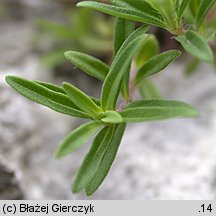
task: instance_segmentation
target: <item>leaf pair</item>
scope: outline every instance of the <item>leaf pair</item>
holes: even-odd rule
[[[85,188],[86,194],[89,195],[93,194],[98,188],[100,186],[107,175],[116,156],[118,148],[121,142],[125,129],[125,124],[120,124],[115,126],[108,126],[103,128],[94,139],[92,146],[89,152],[86,156],[75,178],[72,188],[73,192],[78,192]]]
[[[6,81],[12,88],[25,97],[26,97],[31,100],[48,107],[58,112],[72,116],[83,118],[91,119],[94,118],[90,115],[84,112],[80,109],[71,101],[69,97],[62,92],[61,88],[55,86],[51,84],[45,84],[27,80],[23,78],[15,76],[6,76]]]
[[[63,87],[66,93],[69,97],[80,109],[89,114],[95,118],[96,118],[102,114],[102,110],[90,97],[74,86],[68,83],[63,83]]]
[[[54,84],[40,82],[27,80],[23,78],[15,76],[6,76],[6,81],[12,88],[25,97],[31,100],[48,107],[58,112],[72,116],[83,118],[91,119],[95,119],[100,118],[102,113],[102,109],[96,104],[97,100],[96,101],[72,85],[67,83],[63,83],[63,88],[53,85]]]

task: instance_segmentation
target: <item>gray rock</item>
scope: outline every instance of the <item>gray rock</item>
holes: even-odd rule
[[[62,6],[58,1],[53,1],[51,5],[49,0],[36,0],[38,1],[30,0],[2,0],[1,3],[2,7],[4,7],[5,13],[1,16],[0,23],[0,37],[1,51],[0,55],[1,59],[1,67],[5,65],[12,65],[18,67],[22,65],[26,58],[31,58],[36,41],[39,36],[39,32],[36,31],[38,27],[36,23],[37,20],[40,19],[63,20],[64,14]]]
[[[14,171],[1,161],[0,162],[0,200],[5,200],[16,199],[14,200],[20,199],[24,199],[24,196],[22,191],[20,187],[20,183],[17,179],[15,175]]]

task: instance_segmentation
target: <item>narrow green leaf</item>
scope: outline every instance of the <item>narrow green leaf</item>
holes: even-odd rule
[[[66,94],[63,88],[59,86],[49,83],[40,81],[34,81],[34,82],[47,88],[51,90],[59,93],[63,94],[67,95]]]
[[[123,0],[110,0],[113,5],[121,7],[130,8],[134,8],[134,7],[127,3]]]
[[[160,99],[161,97],[160,93],[156,86],[154,84],[150,79],[145,79],[140,83],[139,87],[140,93],[144,99]]]
[[[171,106],[175,107],[173,106],[184,107],[189,107],[193,108],[192,106],[186,103],[181,101],[171,100],[155,99],[151,99],[149,100],[139,100],[131,103],[127,105],[124,109],[124,110],[129,109],[142,107],[146,107],[163,106]]]
[[[100,100],[92,96],[90,96],[90,97],[95,104],[100,107]]]
[[[186,8],[190,2],[190,0],[181,0],[181,3],[180,1],[178,8],[177,6],[178,10],[177,8],[177,14],[178,20],[180,20]],[[179,1],[176,1],[177,4]]]
[[[85,188],[86,194],[89,196],[93,194],[98,188],[100,186],[110,170],[117,153],[118,149],[122,139],[125,129],[126,125],[124,124],[120,124],[115,126],[115,131],[112,139],[108,146],[106,151],[97,170],[97,171],[92,179]]]
[[[63,85],[63,87],[67,95],[68,95],[72,102],[76,104],[79,108],[85,112],[90,114],[94,116],[98,116],[101,112],[102,114],[102,109],[94,103],[94,102],[90,97],[80,90],[74,86],[68,83],[64,82]]]
[[[87,123],[82,125],[76,129],[71,132],[59,145],[55,153],[55,156],[58,158],[63,157],[75,151],[81,147],[82,145],[86,143],[89,138],[101,127],[101,123],[97,122],[89,122]]]
[[[128,66],[125,70],[122,80],[121,88],[122,96],[123,96],[125,100],[129,100],[130,98],[130,76],[131,66],[131,62],[132,61],[128,62]],[[147,26],[143,26],[142,28],[142,32],[145,33],[149,30],[149,27]],[[121,47],[122,51],[125,46],[124,41],[120,43],[124,46]],[[133,38],[128,36],[129,37],[128,41],[133,40]],[[131,35],[133,31],[131,31],[130,35]],[[121,29],[118,30],[121,32]],[[127,38],[126,36],[125,39]],[[135,35],[134,36],[135,38]],[[144,41],[145,43],[145,40]]]
[[[207,15],[209,11],[212,7],[215,4],[216,0],[201,0],[198,11],[196,17],[196,24],[198,28],[199,28],[203,21]]]
[[[72,186],[72,190],[75,194],[76,193],[80,191],[85,188],[85,187],[91,180],[96,172],[105,153],[113,136],[114,132],[114,126],[110,126],[112,127],[104,127],[98,134],[95,138],[92,145],[81,166],[77,173],[74,181]]]
[[[135,57],[135,61],[138,68],[139,68],[148,60],[154,56],[158,54],[160,49],[158,40],[157,39],[154,35],[149,35],[148,37],[143,43],[137,53]]]
[[[60,86],[55,85],[50,83],[39,81],[34,81],[34,82],[47,88],[50,90],[60,93],[64,94],[65,95],[66,95],[70,102],[70,103],[74,104],[73,103],[69,98],[66,93],[64,89]],[[92,96],[89,97],[92,99],[99,107],[100,105],[100,101],[96,98]],[[74,103],[75,108],[81,110],[75,105]]]
[[[129,64],[135,52],[139,47],[142,42],[147,38],[147,35],[142,33],[146,31],[146,27],[145,26],[138,29],[129,36],[123,44],[117,54],[110,68],[110,70],[104,82],[101,95],[101,105],[104,111],[105,110],[113,110],[115,107],[116,102],[119,91],[118,90],[122,80],[122,78],[127,70]]]
[[[189,6],[189,10],[187,14],[188,17],[188,15],[191,16],[192,20],[191,19],[192,23],[195,23],[196,22],[196,18],[198,10],[200,6],[201,0],[190,0]]]
[[[78,7],[85,7],[97,10],[107,14],[119,17],[125,19],[127,19],[153,25],[164,28],[166,27],[163,21],[162,20],[152,16],[147,13],[139,11],[140,10],[129,8],[125,8],[123,7],[110,5],[96,2],[89,1],[85,1],[77,4]]]
[[[196,33],[192,31],[188,31],[184,34],[186,35],[179,36],[175,38],[183,47],[185,50],[194,56],[200,59],[208,62],[212,62],[213,60],[213,53],[206,40],[205,40],[200,36]]]
[[[116,55],[118,54],[119,55],[125,47],[127,47],[129,42],[131,42],[137,37],[143,34],[147,35],[146,36],[146,40],[148,35],[147,32],[149,30],[149,26],[148,25],[144,25],[138,28],[128,36],[120,48],[117,54]],[[144,39],[143,43],[145,41]]]
[[[116,21],[114,31],[114,56],[115,56],[122,45],[126,39],[134,30],[134,22],[132,21],[119,18],[116,18]]]
[[[149,16],[157,19],[161,21],[164,21],[162,16],[159,14],[158,10],[156,10],[145,0],[115,0],[111,2],[117,6],[128,8],[136,9],[137,10]]]
[[[177,50],[169,50],[169,51],[159,54],[149,59],[138,71],[134,80],[134,84],[136,85],[138,84],[145,78],[159,72],[165,68],[172,62],[181,55],[181,52]]]
[[[88,74],[98,79],[103,81],[105,78],[109,70],[109,66],[100,60],[89,55],[75,51],[68,51],[66,52],[65,53],[65,57],[72,63],[77,67],[79,68]]]
[[[122,95],[125,100],[129,100],[130,98],[130,76],[131,66],[131,62],[127,65],[129,65],[125,72],[125,73],[122,79],[122,86],[121,91],[122,89]]]
[[[185,1],[183,0],[175,0],[175,11],[178,12],[180,6],[182,1]]]
[[[83,112],[65,95],[61,93],[50,90],[47,88],[41,85],[34,82],[35,81],[30,81],[20,77],[14,76],[6,76],[5,80],[12,88],[25,97],[31,100],[48,107],[58,112],[72,116],[74,116],[82,118],[92,119],[92,116]]]
[[[126,39],[134,30],[134,22],[132,21],[119,18],[117,18],[116,21],[114,32],[114,57]],[[125,73],[122,82],[122,94],[125,99],[129,98],[129,88],[130,70],[131,62],[130,62],[126,72]]]
[[[105,123],[110,123],[115,124],[120,123],[122,122],[122,118],[120,114],[118,112],[114,111],[110,110],[112,111],[108,110],[110,111],[106,111],[105,113],[105,117],[100,120]]]
[[[151,121],[168,119],[175,118],[190,117],[194,117],[198,115],[198,112],[190,105],[182,102],[169,100],[142,100],[130,104],[120,113],[122,117],[124,122],[136,122]]]

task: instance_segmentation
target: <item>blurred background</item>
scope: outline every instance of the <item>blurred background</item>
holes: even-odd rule
[[[94,11],[75,8],[76,0],[0,0],[0,199],[89,199],[82,193],[75,195],[71,193],[70,186],[74,175],[89,147],[90,142],[77,152],[61,160],[54,159],[53,153],[58,143],[67,133],[81,124],[81,120],[62,115],[30,101],[22,97],[12,90],[4,81],[4,75],[15,74],[26,78],[45,81],[58,84],[64,81],[70,82],[92,95],[99,97],[100,93],[101,82],[86,75],[64,59],[63,52],[70,50],[76,50],[90,54],[99,58],[109,64],[112,58],[112,35],[114,20],[113,18]],[[171,65],[163,72],[153,77],[153,81],[161,92],[162,97],[181,100],[193,104],[200,112],[200,117],[196,119],[183,119],[160,122],[132,124],[128,126],[116,160],[107,178],[101,187],[90,199],[210,199],[216,199],[216,77],[214,65],[201,63],[186,54],[176,62]],[[158,29],[150,29],[157,37],[161,50],[166,50],[172,48],[179,48],[169,34]]]

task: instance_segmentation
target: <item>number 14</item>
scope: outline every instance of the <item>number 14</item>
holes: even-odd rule
[[[204,204],[202,206],[201,204],[202,212],[208,212],[206,211],[211,212],[212,212],[212,206],[210,203],[208,206]]]

